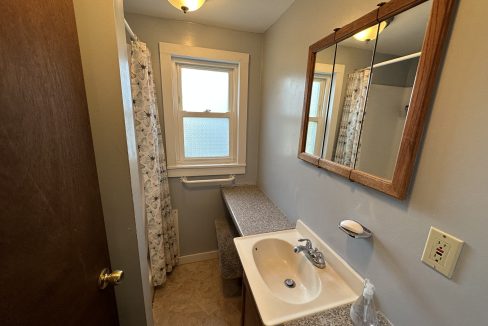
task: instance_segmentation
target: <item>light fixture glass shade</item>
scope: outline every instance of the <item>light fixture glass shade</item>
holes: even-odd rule
[[[361,31],[357,33],[353,36],[356,40],[361,41],[370,41],[376,39],[377,35],[381,33],[388,25],[388,21],[382,21],[381,23],[368,28]],[[378,29],[379,27],[379,31],[378,33]]]
[[[204,4],[206,0],[168,0],[172,6],[173,5],[176,8],[183,11],[184,13],[194,11],[198,9]]]

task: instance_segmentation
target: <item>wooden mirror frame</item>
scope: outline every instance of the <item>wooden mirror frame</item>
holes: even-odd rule
[[[383,192],[398,199],[403,199],[407,191],[413,171],[431,97],[437,77],[437,73],[442,55],[443,45],[448,29],[455,0],[432,0],[432,7],[424,38],[420,57],[408,112],[405,123],[393,176],[391,180],[386,179],[327,160],[305,152],[311,92],[316,58],[317,53],[344,40],[365,29],[410,9],[429,0],[392,0],[386,3],[379,4],[377,9],[348,24],[313,44],[309,48],[303,113],[302,118],[298,158],[319,167],[345,177],[353,181]]]

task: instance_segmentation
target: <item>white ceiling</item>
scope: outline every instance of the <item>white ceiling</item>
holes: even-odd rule
[[[228,28],[236,30],[261,33],[265,31],[287,10],[294,0],[208,0],[199,10],[185,14],[182,11],[175,8],[166,0],[124,0],[125,12],[177,20],[188,21],[214,26]]]
[[[391,23],[379,36],[377,48],[377,52],[400,56],[414,53],[421,50],[422,42],[424,38],[425,30],[429,17],[431,11],[432,1],[428,1],[394,17],[394,19]],[[366,49],[371,49],[371,45],[366,42],[358,41],[352,38],[346,40],[341,44],[352,47]]]

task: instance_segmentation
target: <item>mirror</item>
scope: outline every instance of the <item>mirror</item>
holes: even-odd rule
[[[354,168],[386,179],[391,180],[393,176],[410,101],[428,20],[431,9],[432,1],[428,1],[398,15],[386,22],[387,26],[378,37],[367,100],[359,144],[360,148],[356,156]]]
[[[337,44],[337,49],[334,69],[341,72],[334,82],[339,89],[338,94],[330,104],[327,117],[327,125],[326,140],[322,157],[327,160],[352,168],[354,165],[361,130],[361,126],[367,94],[369,81],[371,62],[372,64],[375,42],[362,42],[358,41],[353,37],[351,37]]]
[[[326,122],[327,108],[330,100],[333,75],[335,49],[335,45],[318,52],[317,51],[314,68],[308,116],[308,122],[306,140],[305,152],[314,156],[321,156],[326,126]]]
[[[435,80],[437,67],[440,61],[443,40],[447,31],[454,0],[391,0],[370,13],[339,29],[310,46],[301,136],[298,158],[367,186],[377,189],[397,198],[404,198],[413,169],[429,99]]]

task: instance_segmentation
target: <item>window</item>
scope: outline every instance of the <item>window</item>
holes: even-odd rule
[[[321,151],[325,128],[325,123],[326,107],[327,109],[332,74],[322,74],[316,73],[312,85],[312,89],[310,102],[309,119],[307,133],[306,152],[317,156],[321,156]]]
[[[241,174],[245,173],[248,72],[249,58],[248,54],[179,45],[160,42],[160,51],[165,133],[169,177],[229,174]]]
[[[329,137],[328,134],[335,135],[337,131],[339,112],[339,102],[333,99],[339,99],[342,91],[345,66],[336,63],[334,71],[332,73],[332,65],[316,63],[311,93],[308,125],[305,152],[317,156],[330,157],[333,146],[333,141],[336,137]]]

